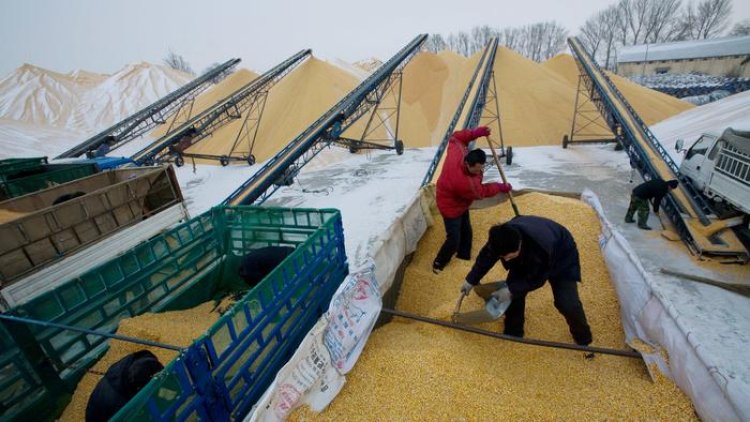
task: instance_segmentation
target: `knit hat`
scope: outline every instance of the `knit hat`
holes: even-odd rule
[[[489,232],[489,244],[493,251],[503,256],[518,250],[520,245],[521,237],[519,230],[511,226],[507,224],[497,225],[492,227]]]

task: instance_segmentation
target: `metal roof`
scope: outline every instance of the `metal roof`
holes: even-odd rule
[[[703,58],[709,58],[739,55],[750,55],[750,36],[737,37],[687,41],[655,44],[644,44],[622,48],[618,55],[618,63],[690,59]]]

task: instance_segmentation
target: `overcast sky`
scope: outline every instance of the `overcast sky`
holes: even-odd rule
[[[390,0],[368,1],[344,0],[294,1],[272,0],[256,1],[242,0],[0,0],[0,78],[26,62],[63,73],[79,69],[102,73],[114,73],[126,64],[144,61],[160,64],[170,49],[185,58],[198,73],[210,65],[234,57],[242,58],[241,66],[262,73],[303,48],[312,48],[315,57],[331,60],[338,58],[351,62],[373,57],[386,60],[420,33],[439,33],[445,35],[485,24],[498,28],[555,20],[575,35],[587,18],[617,0],[418,0]],[[750,18],[750,0],[734,0],[734,21]]]

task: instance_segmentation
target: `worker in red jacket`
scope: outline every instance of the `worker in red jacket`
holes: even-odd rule
[[[433,262],[433,272],[437,274],[444,268],[455,254],[458,259],[471,260],[472,232],[469,216],[469,208],[473,201],[494,196],[502,192],[507,194],[512,188],[510,184],[500,183],[482,183],[483,175],[483,167],[486,162],[486,153],[480,149],[476,149],[469,151],[468,147],[470,142],[480,137],[490,135],[489,127],[482,126],[472,129],[467,129],[454,132],[449,140],[446,157],[437,183],[436,196],[437,207],[442,215],[446,232],[446,239]]]

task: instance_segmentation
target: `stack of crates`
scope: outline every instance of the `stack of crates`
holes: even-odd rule
[[[116,420],[183,420],[193,418],[236,419],[246,415],[318,318],[327,308],[332,295],[348,273],[340,212],[336,210],[293,209],[246,207],[217,207],[137,246],[128,252],[10,311],[12,315],[113,333],[121,319],[151,312],[186,309],[246,288],[237,271],[242,258],[251,250],[270,245],[296,246],[294,252],[256,286],[250,290],[201,337],[185,350],[156,377],[116,416]],[[58,416],[85,372],[107,349],[107,340],[99,336],[59,329],[6,321],[0,332],[0,391],[1,419],[50,419]],[[50,411],[42,416],[42,407]]]
[[[82,178],[96,173],[100,170],[95,162],[58,164],[48,164],[46,156],[39,158],[20,158],[0,160],[0,200],[12,198],[35,192],[53,186]]]

